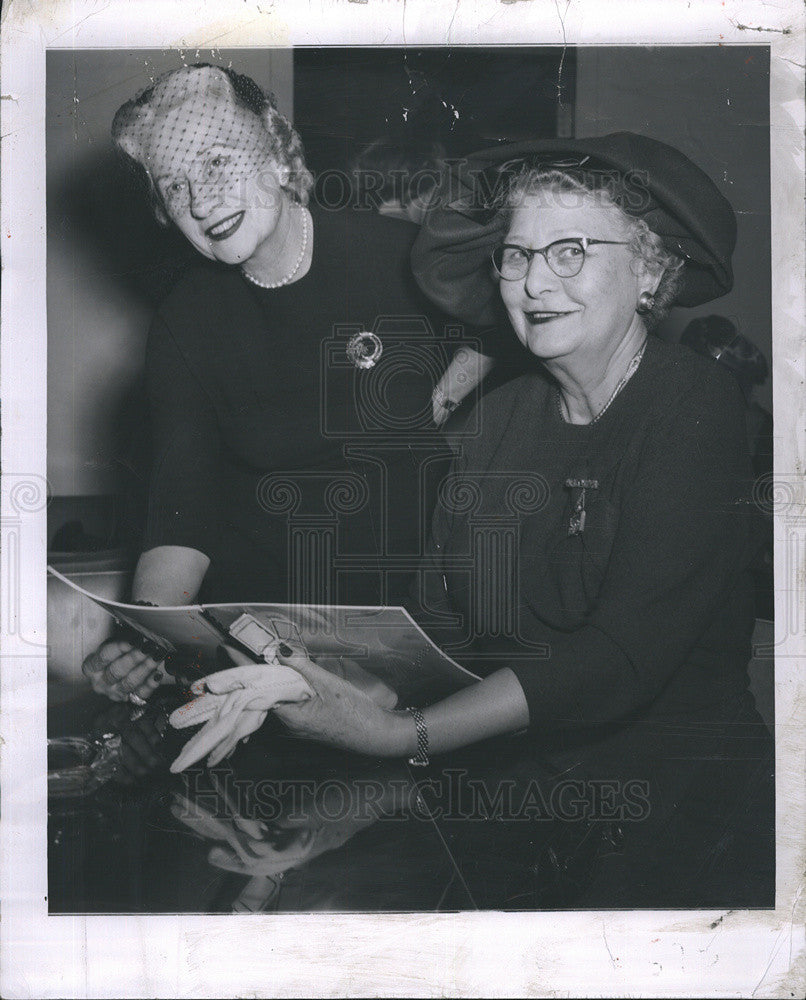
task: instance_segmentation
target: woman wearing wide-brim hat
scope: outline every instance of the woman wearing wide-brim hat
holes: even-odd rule
[[[590,140],[542,140],[494,149],[470,158],[443,176],[412,254],[415,274],[428,296],[465,322],[490,323],[502,302],[511,330],[535,358],[535,369],[488,395],[481,405],[478,437],[466,442],[442,491],[418,598],[445,649],[485,677],[481,682],[440,702],[406,711],[385,711],[296,652],[279,659],[304,674],[316,696],[304,704],[283,706],[276,713],[295,733],[372,754],[410,756],[415,763],[479,740],[527,729],[538,756],[566,780],[574,821],[616,820],[623,842],[603,854],[598,875],[581,893],[578,906],[767,906],[773,899],[772,743],[749,695],[747,669],[754,618],[750,568],[757,544],[741,393],[731,375],[685,348],[655,339],[649,331],[672,305],[700,304],[729,291],[736,230],[733,210],[708,177],[678,150],[646,137],[624,133]]]

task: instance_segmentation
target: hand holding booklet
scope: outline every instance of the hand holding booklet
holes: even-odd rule
[[[205,725],[189,742],[170,769],[178,772],[206,755],[211,766],[227,755],[238,743],[261,726],[268,711],[277,704],[304,701],[312,696],[311,688],[299,672],[276,661],[275,650],[283,642],[322,664],[344,664],[343,676],[351,681],[351,670],[380,682],[371,696],[380,701],[390,688],[401,704],[427,704],[475,682],[478,677],[455,662],[437,647],[403,607],[266,604],[229,604],[156,607],[127,604],[97,597],[50,567],[47,572],[107,611],[143,649],[181,662],[194,699],[171,714],[171,723],[177,728]],[[224,645],[240,654],[241,665],[221,671],[219,650]]]

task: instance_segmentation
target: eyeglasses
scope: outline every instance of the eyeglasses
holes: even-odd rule
[[[532,249],[513,244],[504,244],[496,248],[492,255],[492,260],[496,271],[503,280],[518,280],[524,278],[527,274],[534,256],[538,254],[543,257],[551,270],[560,277],[571,277],[577,275],[583,267],[588,247],[594,245],[629,245],[624,241],[616,241],[602,240],[584,237],[574,237],[555,241],[542,248]]]

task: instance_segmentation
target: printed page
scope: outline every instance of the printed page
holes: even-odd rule
[[[49,575],[104,608],[117,622],[151,643],[199,669],[214,669],[216,649],[225,642],[236,645],[260,659],[260,646],[242,642],[243,632],[234,626],[263,626],[266,638],[287,642],[305,649],[310,656],[348,657],[392,687],[402,700],[426,702],[478,681],[478,677],[458,664],[438,648],[402,607],[378,607],[268,604],[222,604],[167,607],[150,607],[120,603],[90,593],[50,566]]]

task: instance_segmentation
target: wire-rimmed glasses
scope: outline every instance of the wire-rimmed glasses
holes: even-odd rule
[[[492,260],[497,274],[504,280],[512,281],[524,278],[527,274],[534,256],[539,254],[543,257],[551,270],[560,277],[571,277],[577,275],[583,267],[588,247],[594,245],[628,245],[628,241],[619,241],[603,240],[585,237],[571,237],[554,241],[543,248],[528,248],[515,244],[502,244],[493,251]]]

